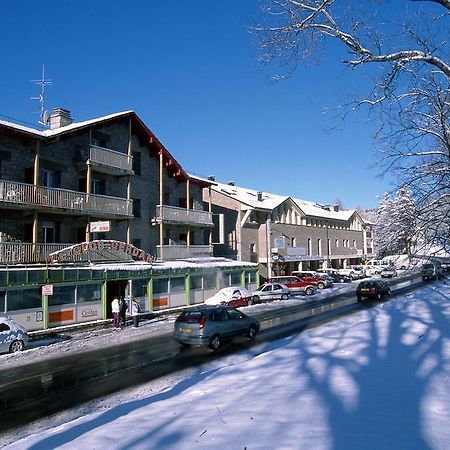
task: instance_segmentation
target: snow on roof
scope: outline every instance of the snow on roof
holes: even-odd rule
[[[272,210],[274,209],[289,198],[288,196],[282,196],[265,192],[255,190],[222,183],[217,183],[217,186],[212,186],[212,190],[230,197],[234,198],[240,202],[253,208],[258,209]],[[261,196],[261,200],[258,200],[259,192]]]
[[[69,125],[57,128],[43,131],[43,136],[48,137],[54,136],[63,133],[94,124],[98,122],[106,121],[112,119],[120,117],[126,115],[134,113],[133,109],[127,111],[119,112],[96,118],[87,120],[82,122],[74,122]]]
[[[212,190],[227,196],[234,198],[238,201],[253,208],[258,209],[273,210],[289,198],[308,216],[327,218],[346,221],[355,213],[355,209],[349,210],[342,210],[336,211],[331,207],[308,201],[255,190],[217,182],[217,186],[212,186]],[[258,193],[262,199],[258,200]]]
[[[82,122],[74,122],[69,125],[52,129],[42,130],[42,131],[29,127],[24,126],[8,121],[0,120],[0,125],[20,131],[42,137],[50,137],[94,124],[100,122],[112,119],[126,115],[134,113],[133,109],[127,111],[119,112],[96,118],[87,120]]]
[[[347,221],[355,213],[355,209],[349,210],[342,210],[336,211],[331,207],[308,201],[297,199],[292,199],[307,216],[312,216],[331,219]]]

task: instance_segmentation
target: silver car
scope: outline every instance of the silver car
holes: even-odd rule
[[[253,340],[259,330],[259,324],[258,320],[245,314],[237,309],[225,306],[212,306],[208,307],[201,307],[184,311],[176,320],[174,326],[174,336],[175,340],[185,346],[206,346],[216,351],[224,341],[240,335],[245,336]]]
[[[0,353],[9,352],[14,353],[23,350],[28,344],[28,337],[27,330],[20,325],[16,324],[12,318],[2,316],[4,317],[0,317]]]
[[[258,303],[262,301],[268,301],[278,299],[284,300],[288,299],[290,295],[290,291],[288,287],[280,283],[265,283],[256,290],[252,292],[254,302]]]

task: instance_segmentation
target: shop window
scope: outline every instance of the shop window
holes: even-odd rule
[[[59,305],[64,304],[75,304],[75,286],[73,285],[71,286],[54,286],[53,291],[53,295],[48,297],[48,302],[49,306]]]
[[[97,302],[101,302],[101,284],[84,284],[82,285],[76,285],[76,297],[77,303]]]
[[[180,292],[185,290],[185,278],[183,277],[178,277],[176,278],[170,278],[170,292]]]
[[[25,309],[42,308],[42,298],[41,293],[39,288],[31,288],[33,289],[9,290],[7,291],[6,300],[6,307],[7,311],[13,311]]]
[[[153,282],[153,293],[155,294],[164,293],[168,293],[168,279],[164,278],[165,279],[154,279]]]

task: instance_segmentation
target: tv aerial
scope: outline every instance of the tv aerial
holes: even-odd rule
[[[39,97],[29,97],[33,100],[38,100],[40,104],[40,112],[39,110],[40,118],[39,123],[44,126],[48,126],[50,122],[50,112],[45,109],[45,86],[52,85],[52,81],[45,79],[45,64],[42,67],[42,78],[39,80],[31,80],[32,83],[41,86],[41,91]]]

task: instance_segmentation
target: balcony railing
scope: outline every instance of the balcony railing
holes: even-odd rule
[[[30,206],[42,208],[47,208],[78,212],[86,214],[91,214],[103,217],[114,216],[123,216],[130,217],[133,215],[132,210],[132,200],[127,199],[94,194],[89,194],[81,192],[62,189],[45,187],[15,182],[0,180],[0,204],[14,204],[22,206]]]
[[[182,259],[190,258],[194,258],[211,257],[213,253],[213,249],[212,246],[206,245],[162,245],[157,245],[157,259],[166,261]]]
[[[109,169],[118,170],[130,173],[132,172],[132,156],[106,148],[101,147],[92,145],[90,147],[89,160],[90,164],[99,165]]]
[[[5,242],[0,242],[0,265],[13,265],[44,264],[49,262],[49,255],[53,253],[75,245],[73,244],[56,243],[48,244],[39,243]],[[78,253],[72,253],[70,262],[93,261],[132,261],[132,256],[122,252],[119,259],[117,254],[107,250],[108,249],[103,248],[99,249],[94,249],[90,252]]]
[[[178,224],[183,224],[213,227],[212,213],[207,211],[183,208],[165,205],[157,205],[156,210],[156,221],[158,222]]]

